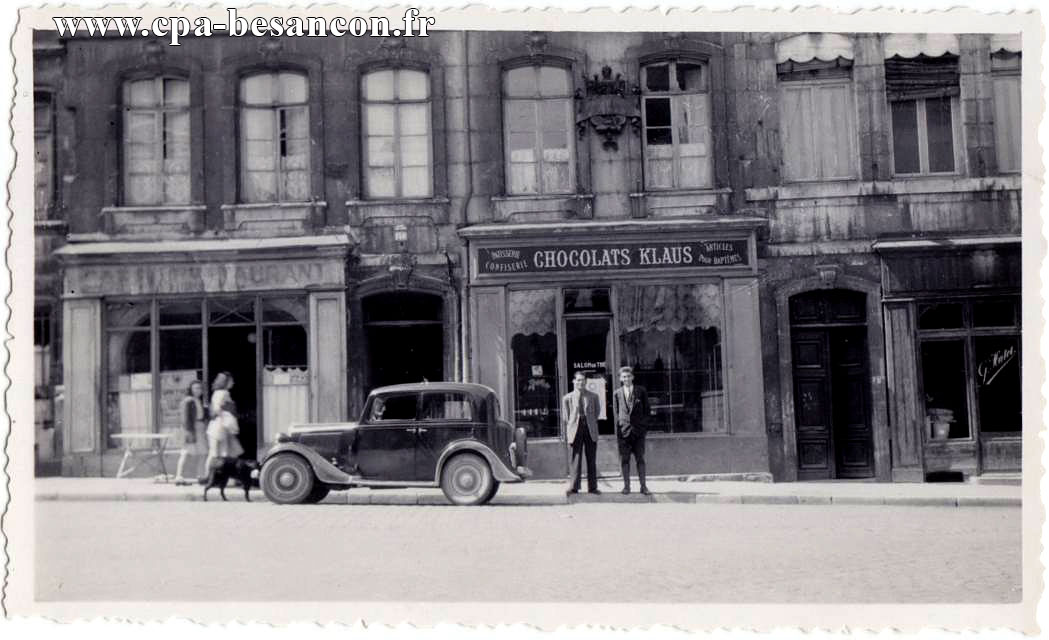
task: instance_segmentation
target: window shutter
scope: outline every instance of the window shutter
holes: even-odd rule
[[[889,101],[908,100],[927,98],[959,96],[959,79],[958,56],[949,53],[938,57],[931,57],[921,54],[913,58],[904,58],[897,55],[885,60],[886,90]]]

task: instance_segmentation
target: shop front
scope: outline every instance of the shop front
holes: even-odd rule
[[[588,387],[600,397],[598,462],[601,473],[619,473],[610,403],[620,366],[632,366],[636,382],[647,389],[651,402],[647,461],[649,474],[745,472],[768,472],[763,400],[757,272],[754,232],[760,222],[745,217],[702,221],[606,223],[584,222],[549,225],[492,225],[468,227],[460,231],[469,246],[468,328],[471,378],[496,389],[511,420],[527,429],[530,440],[530,466],[542,477],[561,477],[567,472],[568,452],[558,400],[570,390],[574,372],[585,372]]]
[[[874,245],[882,257],[890,416],[893,432],[893,476],[895,480],[952,479],[985,473],[1018,472],[1021,468],[1022,393],[1020,263],[1019,237],[972,237],[939,241],[921,240],[882,241]]]
[[[111,475],[120,464],[122,448],[153,448],[157,437],[169,434],[172,445],[181,426],[179,406],[191,382],[201,380],[206,388],[219,372],[230,372],[235,383],[230,393],[237,404],[241,442],[251,456],[265,449],[289,423],[346,419],[346,257],[350,245],[345,235],[287,240],[210,240],[160,244],[105,242],[68,246],[58,252],[65,264],[63,287],[63,357],[65,381],[63,475]]]

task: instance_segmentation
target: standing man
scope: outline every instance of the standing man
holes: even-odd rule
[[[634,456],[640,483],[640,492],[645,495],[650,495],[646,482],[644,453],[645,447],[646,424],[649,414],[649,402],[645,388],[633,384],[633,374],[631,366],[624,366],[619,369],[620,386],[613,394],[613,412],[616,428],[617,440],[624,486],[622,490],[623,494],[630,494],[630,455]]]
[[[573,378],[573,391],[565,395],[562,400],[561,413],[565,422],[567,441],[571,448],[571,462],[569,488],[566,493],[571,494],[578,493],[581,482],[581,464],[584,453],[586,459],[588,492],[592,494],[600,494],[597,485],[596,454],[598,435],[598,416],[600,400],[597,395],[585,388],[586,376],[582,371],[575,371]]]

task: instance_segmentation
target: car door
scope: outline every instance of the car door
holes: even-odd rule
[[[454,391],[427,391],[422,394],[422,398],[416,432],[415,479],[421,481],[432,481],[435,477],[438,458],[447,445],[455,441],[476,437],[475,431],[478,427],[478,421],[484,420],[484,416],[475,415],[475,408],[470,394]]]
[[[362,476],[367,479],[390,481],[412,481],[415,475],[415,444],[419,394],[414,392],[377,396],[372,399],[367,415],[359,428],[357,447],[357,465]]]

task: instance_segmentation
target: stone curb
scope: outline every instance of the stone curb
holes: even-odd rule
[[[956,507],[1022,507],[1022,499],[1017,497],[955,496],[936,497],[930,496],[833,496],[822,495],[726,494],[682,492],[663,492],[647,496],[636,494],[625,495],[607,492],[599,496],[580,494],[574,496],[525,494],[496,496],[492,506],[549,506],[570,504],[647,503],[778,505],[910,506]],[[66,493],[46,492],[35,495],[36,502],[203,502],[203,494],[193,493],[153,494],[149,493]],[[381,490],[364,493],[333,494],[323,504],[376,505],[409,505],[450,506],[442,494],[390,493]],[[242,493],[238,490],[227,493],[230,502],[243,502]],[[252,491],[253,502],[266,502],[260,491]],[[209,502],[221,502],[221,498],[216,495],[209,498]]]

